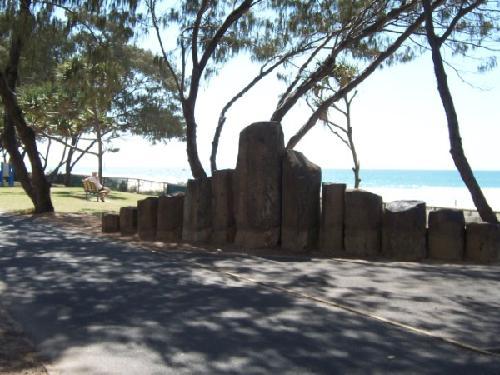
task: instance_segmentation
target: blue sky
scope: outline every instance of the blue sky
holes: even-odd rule
[[[448,136],[445,117],[437,91],[430,57],[427,53],[410,63],[395,66],[378,71],[368,78],[358,89],[359,93],[352,106],[354,135],[362,168],[397,169],[454,169],[449,152]],[[473,83],[475,87],[461,81],[450,69],[448,75],[458,113],[465,151],[474,169],[489,170],[500,170],[500,159],[498,154],[500,135],[500,76],[498,70],[482,74],[465,74],[468,82]],[[199,153],[207,170],[213,133],[220,110],[227,100],[252,77],[257,68],[244,57],[238,57],[202,88],[197,108]],[[220,167],[234,167],[236,162],[238,135],[242,128],[253,122],[268,120],[275,107],[278,95],[283,91],[283,84],[273,78],[260,84],[231,110],[221,141],[218,158]],[[154,146],[136,137],[127,137],[122,141],[114,142],[122,151],[106,158],[105,167],[112,168],[127,165],[138,166],[148,159],[159,167],[187,167],[184,143],[176,142]],[[304,152],[309,159],[323,167],[338,168],[350,168],[352,163],[348,149],[322,126],[317,126],[297,145],[297,150]],[[308,107],[299,104],[282,122],[285,139],[289,138],[308,116]],[[94,163],[91,159],[81,164],[90,166]]]
[[[355,140],[362,169],[455,169],[450,155],[445,116],[437,91],[430,55],[425,54],[411,62],[378,70],[359,86],[358,95],[352,104],[352,118]],[[448,69],[449,81],[458,113],[465,152],[474,170],[500,170],[500,160],[498,154],[500,135],[500,75],[498,69],[482,74],[475,73],[475,66],[460,58],[450,59],[455,66],[460,66],[467,81],[475,86],[462,82],[452,70]],[[202,87],[197,106],[199,156],[208,172],[212,138],[219,113],[224,104],[254,76],[258,69],[245,55],[233,59],[215,76]],[[268,120],[276,106],[278,96],[284,91],[284,84],[272,76],[258,85],[230,110],[220,143],[218,160],[220,169],[235,167],[239,132],[251,122]],[[152,168],[182,167],[189,169],[184,143],[174,141],[153,146],[138,137],[125,137],[114,142],[121,152],[106,155],[104,162],[104,171],[126,167],[138,168],[146,164]],[[322,126],[316,126],[299,144],[296,149],[303,152],[309,159],[324,168],[351,168],[352,162],[349,150]],[[309,109],[303,104],[298,104],[285,118],[282,124],[286,141],[302,125],[309,115]],[[85,157],[80,163],[76,170],[96,170],[96,157]],[[156,40],[152,37],[143,44],[155,50]]]

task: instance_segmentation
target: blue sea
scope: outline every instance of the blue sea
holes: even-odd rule
[[[446,170],[442,171],[436,170],[384,170],[369,169],[360,171],[361,187],[369,188],[374,187],[399,188],[443,187],[464,187],[464,184],[459,174],[456,170]],[[325,169],[323,172],[323,181],[341,182],[346,183],[351,187],[353,184],[353,174],[351,170],[331,169]],[[475,175],[481,187],[488,188],[500,188],[500,171],[475,171]]]
[[[468,209],[474,209],[475,207],[470,195],[456,170],[400,170],[362,169],[360,174],[361,180],[360,188],[379,194],[385,202],[397,200],[421,200],[427,202],[428,206],[441,207],[452,207]],[[185,183],[191,176],[190,170],[186,168],[160,168],[156,167],[142,168],[126,167],[128,168],[104,168],[104,177],[124,177],[152,181],[172,183]],[[475,175],[491,207],[496,211],[500,211],[500,171],[476,171]],[[348,169],[323,169],[322,174],[323,182],[329,182],[346,183],[351,189],[353,186],[353,172]],[[85,174],[89,172],[75,170],[75,173]]]
[[[453,170],[394,170],[372,169],[362,169],[360,173],[362,188],[393,188],[416,189],[424,187],[435,187],[458,188],[465,187],[457,171]],[[191,177],[190,169],[184,168],[135,168],[108,168],[103,171],[105,176],[125,177],[138,178],[146,180],[175,183],[184,182]],[[353,174],[351,170],[347,169],[323,169],[322,174],[322,178],[323,182],[337,182],[346,183],[349,187],[353,187]],[[481,187],[486,188],[500,188],[500,171],[474,171],[475,175]]]

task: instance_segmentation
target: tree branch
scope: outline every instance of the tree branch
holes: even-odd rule
[[[179,95],[182,101],[184,97],[184,93],[182,89],[182,85],[179,83],[177,75],[170,62],[168,58],[168,54],[167,54],[163,44],[163,39],[162,39],[156,16],[155,9],[156,0],[151,0],[147,2],[147,3],[150,10],[152,18],[153,26],[155,30],[158,42],[159,42],[162,53],[163,58],[167,67],[171,74],[175,82]]]
[[[293,149],[296,145],[316,123],[323,112],[333,103],[337,101],[352,90],[371,74],[379,66],[385,61],[385,59],[392,55],[412,33],[420,27],[424,20],[424,15],[420,15],[413,24],[409,26],[405,32],[401,34],[391,46],[383,52],[360,74],[354,79],[321,104],[304,125],[299,129],[295,135],[291,137],[287,145],[287,149]],[[443,0],[439,0],[432,6],[437,7]]]

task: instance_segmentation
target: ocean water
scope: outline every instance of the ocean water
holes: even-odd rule
[[[450,207],[468,209],[476,209],[470,195],[456,170],[387,170],[363,169],[360,175],[362,180],[360,187],[365,190],[381,195],[385,202],[400,200],[420,200],[426,202],[428,206],[441,207]],[[185,183],[191,176],[190,170],[186,168],[167,168],[148,167],[144,168],[105,168],[104,173],[105,177],[124,177],[152,181],[172,183]],[[475,175],[491,207],[496,211],[500,211],[500,171],[476,171]],[[329,182],[346,183],[349,188],[353,188],[353,174],[351,170],[345,169],[322,169],[322,182]],[[89,172],[76,170],[75,173],[80,172],[84,174]],[[149,184],[141,182],[141,187]]]
[[[435,187],[462,188],[464,185],[457,171],[453,170],[402,170],[362,169],[360,173],[361,181],[360,188],[393,188],[416,189],[426,187]],[[104,175],[111,177],[126,177],[163,182],[177,183],[187,181],[191,176],[190,170],[186,168],[146,168],[113,168],[105,169]],[[353,187],[353,174],[351,170],[347,169],[322,169],[322,178],[323,182],[333,182],[346,183],[349,187]],[[474,171],[475,175],[481,187],[486,188],[500,188],[500,171]]]
[[[361,182],[360,187],[369,188],[375,187],[394,188],[410,188],[433,187],[464,187],[464,184],[459,174],[456,170],[380,170],[368,169],[360,171]],[[323,169],[323,181],[341,182],[346,183],[352,187],[353,185],[353,174],[351,170],[331,169]],[[476,171],[474,173],[481,187],[488,188],[500,188],[500,171]]]

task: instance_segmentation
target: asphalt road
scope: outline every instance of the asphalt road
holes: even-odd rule
[[[160,254],[134,248],[125,244],[62,230],[42,221],[24,217],[0,215],[0,301],[22,325],[42,355],[51,374],[217,374],[400,373],[500,374],[500,357],[478,352],[482,350],[494,352],[500,348],[500,271],[498,266],[430,265],[324,260],[301,258],[260,258],[174,252]],[[402,323],[399,328],[390,322]]]

